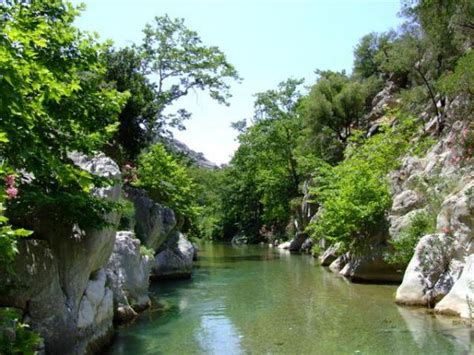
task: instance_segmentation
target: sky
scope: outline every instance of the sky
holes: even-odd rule
[[[167,14],[171,17],[184,18],[187,27],[198,32],[205,45],[216,45],[226,54],[228,61],[234,65],[243,79],[241,84],[232,84],[230,106],[220,105],[210,99],[202,92],[192,93],[177,103],[177,107],[184,107],[194,115],[185,123],[187,130],[174,133],[175,137],[217,164],[227,163],[238,145],[236,140],[237,132],[230,127],[231,122],[253,117],[254,94],[276,88],[278,83],[289,78],[304,78],[307,87],[316,81],[315,69],[343,71],[351,72],[354,47],[362,36],[371,32],[382,32],[398,26],[401,20],[397,15],[400,7],[400,0],[81,0],[74,0],[72,4],[85,3],[86,9],[75,23],[79,28],[99,33],[101,39],[112,39],[116,47],[130,46],[133,42],[139,44],[143,38],[142,31],[146,23],[151,23],[155,17]]]

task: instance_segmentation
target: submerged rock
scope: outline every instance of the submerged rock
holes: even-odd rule
[[[113,292],[115,319],[119,322],[127,321],[135,317],[138,311],[142,311],[148,307],[150,303],[150,299],[148,295],[148,290],[151,267],[152,257],[146,255],[142,255],[140,250],[141,244],[139,240],[135,238],[134,233],[122,231],[117,233],[114,250],[106,267],[106,272],[110,282],[110,286]]]
[[[195,253],[194,247],[188,239],[181,233],[176,233],[171,239],[167,241],[163,249],[155,257],[153,264],[151,277],[154,279],[172,279],[187,278],[191,277],[193,262],[193,257]]]

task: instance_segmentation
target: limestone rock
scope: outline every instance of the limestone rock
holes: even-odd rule
[[[125,192],[126,198],[133,202],[135,209],[135,218],[136,222],[135,229],[136,234],[143,244],[149,248],[156,250],[165,242],[175,228],[177,223],[175,214],[172,210],[159,204],[152,200],[144,190],[132,188],[126,188]]]
[[[449,274],[449,263],[451,256],[452,250],[450,246],[450,241],[448,236],[444,234],[435,234],[425,236],[421,239],[416,247],[415,252],[405,272],[402,283],[397,290],[396,297],[396,302],[400,304],[429,306],[433,304],[449,292],[450,282],[446,281],[452,277]]]
[[[422,206],[424,202],[423,196],[412,190],[405,190],[394,197],[392,208],[391,211],[393,214],[400,215]]]
[[[319,261],[322,267],[323,266],[328,266],[334,262],[339,256],[340,255],[339,251],[340,247],[340,243],[335,243],[335,244],[326,249],[323,254],[319,257]]]
[[[101,268],[89,281],[87,287],[80,304],[77,325],[78,330],[83,339],[88,340],[80,342],[78,346],[77,352],[82,353],[88,351],[91,347],[96,348],[99,346],[91,345],[97,342],[104,342],[104,338],[110,338],[113,330],[113,296],[112,292],[106,285],[106,281],[107,277],[105,271]]]
[[[289,250],[289,249],[291,245],[291,241],[287,241],[282,243],[281,243],[276,247],[279,249],[285,250]]]
[[[334,260],[329,266],[329,268],[332,272],[336,273],[339,273],[345,266],[349,260],[350,258],[349,253],[344,253],[346,254],[341,255]]]
[[[454,315],[466,318],[474,318],[474,253],[467,258],[467,260],[461,275],[449,292],[436,306],[435,309],[438,313]]]
[[[152,268],[152,273],[151,277],[154,279],[165,279],[188,278],[191,276],[193,263],[194,247],[182,233],[176,233],[171,239],[166,242],[166,247],[156,255]]]
[[[0,306],[14,306],[23,310],[29,317],[28,321],[33,329],[39,332],[45,340],[45,352],[62,354],[79,353],[95,349],[109,339],[112,333],[112,293],[105,285],[102,268],[107,262],[112,252],[115,239],[115,229],[120,217],[118,213],[112,212],[104,216],[110,227],[102,229],[91,229],[85,230],[80,227],[37,218],[33,221],[34,237],[42,240],[23,240],[19,242],[20,253],[15,262],[16,277],[14,281],[8,281],[10,276],[0,275],[0,284],[10,284],[8,292],[0,297]],[[115,181],[114,185],[93,190],[95,195],[113,202],[119,199],[121,191],[120,182],[120,171],[117,164],[103,154],[90,158],[78,153],[69,154],[73,162],[81,168],[94,174],[110,178]]]
[[[148,307],[150,302],[148,291],[150,273],[152,260],[149,256],[141,255],[140,248],[141,244],[132,232],[121,231],[117,233],[114,249],[106,268],[106,272],[109,278],[113,295],[115,314],[115,319],[120,322],[129,320],[137,315],[136,311],[140,311]]]
[[[366,255],[360,257],[350,256],[347,262],[340,272],[340,274],[354,282],[384,283],[388,282],[393,283],[397,283],[401,281],[403,276],[403,271],[397,266],[389,264],[384,258],[383,248],[377,248]]]

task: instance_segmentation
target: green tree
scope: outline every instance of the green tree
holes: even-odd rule
[[[285,233],[285,228],[291,217],[295,217],[296,211],[291,209],[291,200],[299,195],[298,189],[301,179],[298,169],[295,153],[301,122],[297,108],[300,102],[301,95],[299,89],[303,80],[290,79],[279,84],[277,89],[256,94],[255,107],[255,113],[250,128],[241,122],[234,125],[241,133],[238,138],[240,145],[225,173],[225,186],[223,190],[223,206],[227,212],[223,226],[225,234],[229,235],[240,233],[252,240],[259,240],[260,231],[263,226],[281,235]]]
[[[312,87],[310,93],[303,99],[301,108],[305,132],[300,142],[299,156],[315,156],[333,164],[341,160],[344,147],[353,130],[363,125],[363,116],[367,109],[367,96],[374,90],[370,90],[360,82],[350,79],[344,72],[340,73],[329,71],[317,71],[319,78]]]
[[[127,96],[107,86],[104,81],[105,68],[103,56],[108,47],[97,42],[95,38],[76,29],[72,24],[79,11],[70,4],[59,1],[25,3],[16,3],[12,5],[0,4],[3,15],[0,21],[0,133],[9,142],[0,146],[0,156],[4,165],[19,176],[18,196],[7,204],[9,214],[19,217],[11,220],[23,222],[35,220],[39,216],[58,221],[99,226],[102,221],[100,214],[111,207],[90,194],[92,187],[102,185],[105,181],[81,170],[67,157],[69,153],[75,151],[91,154],[102,148],[117,128],[117,116]]]
[[[159,125],[159,119],[158,115],[160,108],[156,99],[155,86],[142,72],[142,59],[138,50],[133,47],[128,47],[117,50],[110,49],[106,54],[107,64],[107,73],[106,77],[107,81],[113,82],[117,90],[121,92],[129,92],[130,96],[120,114],[119,119],[120,123],[119,128],[113,138],[109,152],[117,161],[122,162],[125,160],[135,160],[142,149],[152,142],[151,127]]]
[[[353,136],[345,152],[345,159],[339,165],[332,167],[322,163],[315,174],[315,186],[310,190],[315,200],[323,206],[318,219],[309,225],[308,230],[313,238],[317,240],[324,239],[334,242],[341,242],[346,250],[357,252],[365,249],[375,235],[383,231],[385,211],[391,206],[391,200],[386,179],[387,174],[398,166],[399,162],[397,159],[405,153],[409,147],[408,143],[417,128],[412,119],[400,117],[400,125],[392,129],[386,128],[384,132],[365,140],[359,135]]]
[[[159,108],[159,120],[151,128],[154,133],[161,133],[164,122],[183,129],[182,121],[190,117],[190,113],[183,108],[173,111],[166,109],[193,90],[207,91],[211,98],[222,104],[227,104],[230,97],[230,88],[229,79],[236,80],[240,79],[236,70],[227,60],[225,54],[216,46],[205,46],[196,32],[185,27],[183,19],[172,19],[167,16],[155,17],[154,26],[148,24],[144,30],[144,39],[142,44],[139,48],[142,58],[142,70],[145,75],[152,75],[156,82],[155,92],[157,104]]]
[[[161,144],[155,144],[139,156],[137,172],[138,179],[132,184],[136,187],[142,188],[148,191],[152,199],[174,210],[183,226],[185,230],[189,228],[196,215],[197,211],[195,192],[196,188],[195,184],[185,167],[178,162]]]

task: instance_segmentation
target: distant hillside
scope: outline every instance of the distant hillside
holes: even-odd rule
[[[206,158],[202,152],[197,152],[188,147],[185,143],[173,138],[169,140],[169,145],[173,147],[178,152],[185,155],[191,160],[196,163],[196,165],[202,168],[213,169],[217,169],[218,165],[210,161]]]

